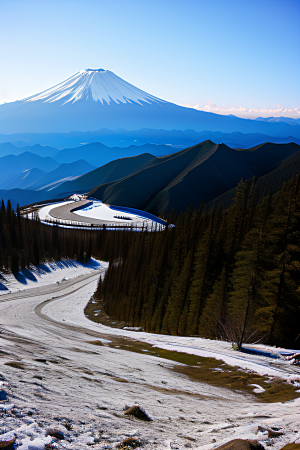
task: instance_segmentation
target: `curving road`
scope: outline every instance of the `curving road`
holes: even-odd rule
[[[262,416],[273,418],[286,427],[285,440],[293,435],[294,422],[299,422],[299,402],[267,405],[255,402],[243,394],[193,381],[170,370],[174,363],[153,357],[111,348],[106,345],[109,340],[117,344],[120,337],[106,327],[98,326],[84,317],[83,308],[95,290],[101,270],[62,282],[1,296],[0,301],[0,373],[7,377],[15,405],[39,408],[40,414],[46,417],[59,416],[92,422],[120,436],[135,430],[150,443],[145,448],[159,449],[168,448],[170,440],[176,439],[180,449],[189,444],[196,448],[209,449],[214,447],[213,438],[221,444],[237,436],[253,435],[254,423],[264,420]],[[123,406],[139,403],[154,418],[153,422],[141,422],[123,417]],[[279,449],[283,441],[277,440],[272,448]],[[102,346],[90,344],[92,340],[103,341]]]

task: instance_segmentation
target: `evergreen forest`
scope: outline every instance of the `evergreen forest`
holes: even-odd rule
[[[9,199],[6,206],[3,201],[0,212],[0,271],[16,273],[25,268],[30,268],[31,265],[37,266],[41,263],[48,261],[54,260],[58,261],[64,258],[76,259],[81,262],[88,261],[92,255],[103,260],[116,259],[121,256],[125,258],[132,243],[133,233],[126,231],[118,231],[118,232],[102,230],[98,231],[93,231],[82,229],[68,229],[55,226],[50,226],[40,223],[39,220],[32,220],[22,217],[19,206],[14,212]]]
[[[201,207],[197,211],[187,210],[175,221],[176,227],[153,233],[136,233],[131,240],[129,251],[116,258],[114,254],[109,255],[110,264],[104,279],[100,278],[95,296],[104,306],[106,313],[114,319],[127,322],[131,326],[142,326],[147,332],[177,335],[200,336],[206,338],[232,340],[240,347],[243,340],[300,349],[300,180],[298,176],[283,185],[280,191],[273,195],[267,195],[259,204],[255,202],[254,190],[255,180],[239,182],[234,200],[230,208],[222,211],[219,205],[208,212]]]

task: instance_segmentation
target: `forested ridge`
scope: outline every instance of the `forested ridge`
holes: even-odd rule
[[[8,201],[6,207],[3,201],[0,212],[0,271],[17,273],[21,268],[29,268],[31,264],[36,266],[43,262],[50,260],[60,260],[64,258],[76,259],[80,261],[87,261],[92,255],[105,260],[112,258],[126,257],[134,233],[126,231],[120,231],[116,232],[103,230],[99,231],[93,231],[81,229],[67,229],[56,226],[51,226],[45,225],[36,220],[32,220],[22,217],[18,206],[16,212],[12,209],[11,202]]]
[[[267,195],[259,205],[255,203],[253,192],[255,181],[239,183],[232,206],[223,212],[219,206],[208,213],[201,208],[194,212],[188,210],[180,215],[175,228],[166,228],[164,232],[142,233],[132,240],[127,256],[118,262],[113,256],[104,280],[100,280],[94,297],[104,304],[106,313],[115,319],[125,321],[132,326],[141,326],[148,332],[178,335],[197,335],[207,338],[221,338],[240,342],[242,338],[255,340],[260,339],[265,343],[300,348],[300,180],[298,175],[274,195]]]

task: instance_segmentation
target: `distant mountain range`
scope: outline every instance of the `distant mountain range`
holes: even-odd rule
[[[3,142],[5,143],[0,143],[0,157],[6,156],[9,155],[13,155],[17,156],[23,153],[27,152],[43,157],[49,156],[52,157],[58,152],[58,149],[47,146],[43,146],[38,144],[29,145],[25,145],[20,147],[10,142]]]
[[[54,157],[55,160],[61,163],[71,162],[83,158],[91,164],[98,167],[120,158],[125,158],[140,155],[144,153],[151,153],[152,156],[162,156],[171,153],[175,153],[178,149],[164,145],[146,144],[139,146],[132,145],[126,148],[112,147],[108,147],[98,142],[75,148],[64,149],[58,152]]]
[[[75,148],[83,147],[84,145],[99,142],[109,147],[128,148],[130,146],[140,146],[145,144],[166,145],[170,148],[169,152],[175,149],[174,151],[195,145],[206,140],[210,140],[216,143],[223,143],[233,148],[249,148],[266,142],[281,143],[285,143],[294,142],[300,144],[300,140],[293,135],[285,137],[274,137],[269,135],[257,133],[244,134],[239,132],[228,133],[207,131],[199,132],[188,129],[184,131],[178,130],[164,130],[146,129],[127,131],[123,129],[115,130],[102,129],[94,132],[49,133],[27,133],[8,135],[0,134],[0,156],[7,154],[19,154],[23,151],[29,151],[44,156],[54,156],[58,149]],[[17,148],[9,149],[12,144]],[[125,156],[133,156],[126,153]]]
[[[103,128],[114,130],[122,128],[126,130],[140,130],[145,128],[159,130],[185,130],[190,129],[198,132],[205,131],[228,133],[236,132],[247,133],[258,133],[276,137],[284,137],[293,136],[300,139],[300,124],[291,124],[284,121],[271,121],[242,119],[234,116],[219,115],[177,105],[166,101],[147,93],[132,85],[108,70],[100,69],[87,69],[77,73],[61,83],[45,91],[19,101],[0,105],[0,133],[8,134],[23,133],[62,133],[94,131]]]
[[[242,177],[246,180],[255,178],[258,187],[257,196],[266,195],[269,190],[276,191],[280,189],[283,183],[300,171],[300,146],[294,143],[286,144],[265,143],[247,150],[241,149],[232,149],[223,144],[217,144],[210,141],[205,141],[200,144],[168,155],[156,157],[149,153],[145,153],[138,156],[118,159],[73,179],[47,184],[45,189],[36,191],[29,188],[25,189],[1,190],[0,197],[18,202],[22,205],[29,204],[42,200],[63,198],[76,192],[81,193],[87,193],[91,197],[100,199],[105,203],[142,209],[158,215],[162,214],[173,209],[178,213],[190,206],[197,209],[202,201],[209,206],[213,200],[225,207],[229,206],[234,194],[234,189]],[[32,184],[39,189],[39,184]],[[49,175],[45,174],[43,178]]]
[[[256,118],[255,120],[272,123],[276,123],[283,122],[293,125],[299,125],[300,123],[300,118],[294,118],[286,117],[280,116],[282,117],[270,117],[266,118],[260,117]]]
[[[45,190],[49,191],[53,189],[59,185],[71,179],[75,179],[79,176],[92,171],[95,167],[84,160],[81,159],[74,162],[68,163],[64,163],[60,165],[55,169],[45,174],[41,177],[34,183],[28,186],[28,189],[33,190]]]
[[[40,189],[46,189],[50,190],[54,187],[53,183],[57,185],[64,181],[69,177],[75,177],[81,175],[94,169],[94,166],[83,160],[76,161],[68,164],[61,164],[50,157],[43,157],[29,152],[25,152],[19,155],[8,155],[0,158],[0,189],[14,189],[18,188],[35,190]]]
[[[33,168],[39,169],[46,172],[56,169],[60,164],[49,157],[42,157],[29,152],[25,152],[19,155],[10,155],[4,156],[0,158],[0,185],[2,184],[12,176],[20,173],[26,170]]]

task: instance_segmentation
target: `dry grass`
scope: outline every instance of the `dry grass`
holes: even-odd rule
[[[195,381],[206,383],[217,387],[221,387],[242,393],[247,394],[257,400],[265,403],[284,402],[292,400],[300,397],[300,393],[297,393],[297,388],[279,379],[273,379],[270,381],[269,377],[263,376],[245,371],[237,367],[228,365],[219,360],[212,358],[206,358],[184,353],[157,348],[145,343],[120,337],[116,337],[108,346],[112,348],[129,351],[145,355],[153,356],[180,363],[184,365],[174,365],[171,370],[179,374],[186,376]],[[264,388],[265,392],[258,394],[253,391],[254,387],[250,384],[257,384]],[[90,343],[94,345],[99,345],[99,341],[91,341]]]

